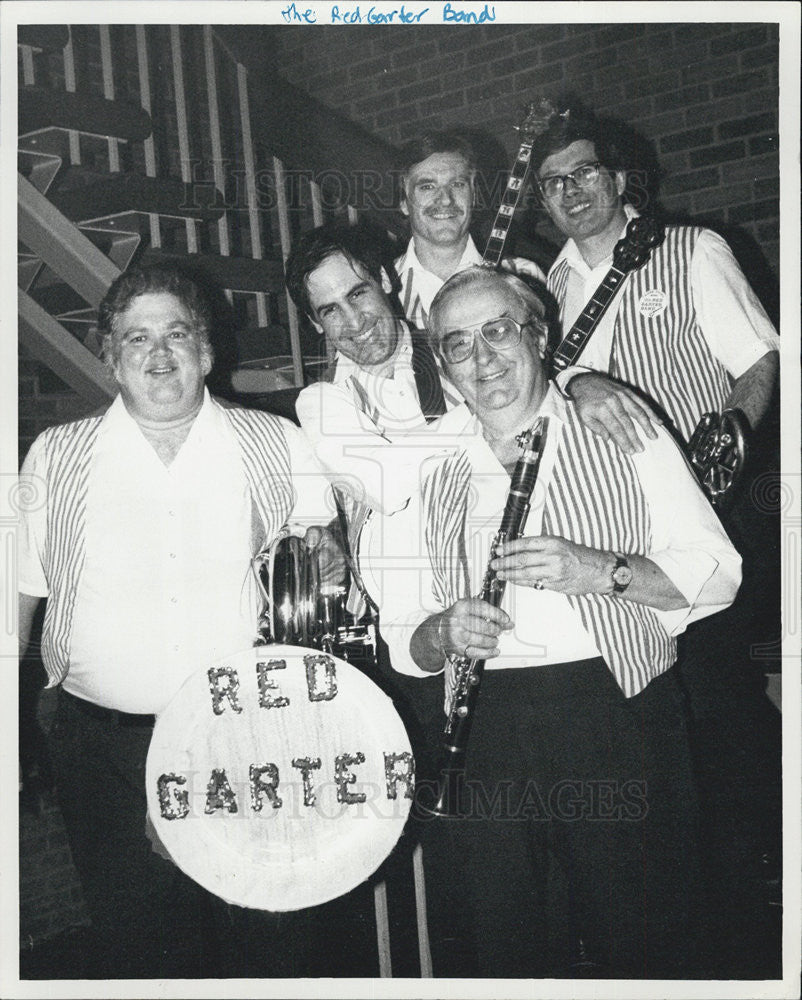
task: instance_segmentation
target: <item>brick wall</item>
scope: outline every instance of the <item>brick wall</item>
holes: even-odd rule
[[[426,129],[461,125],[487,132],[506,147],[510,160],[517,146],[511,127],[525,102],[541,94],[577,93],[600,114],[621,117],[653,144],[664,176],[659,195],[666,209],[714,225],[729,236],[733,227],[758,244],[776,277],[778,270],[779,187],[778,170],[778,29],[776,24],[687,24],[553,25],[282,27],[274,30],[276,69],[307,92],[395,145]]]

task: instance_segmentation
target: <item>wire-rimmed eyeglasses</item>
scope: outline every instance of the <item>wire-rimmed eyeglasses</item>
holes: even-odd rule
[[[479,328],[451,331],[440,340],[439,347],[445,361],[450,364],[458,364],[470,358],[474,351],[477,332],[487,345],[494,350],[505,350],[516,346],[520,343],[523,329],[528,326],[536,326],[535,321],[531,320],[521,323],[508,316],[504,316],[486,321]]]
[[[552,199],[559,197],[564,190],[566,181],[570,179],[575,186],[581,189],[591,186],[599,177],[601,162],[597,161],[578,166],[572,171],[565,174],[554,174],[538,179],[538,184],[541,192],[545,198]]]

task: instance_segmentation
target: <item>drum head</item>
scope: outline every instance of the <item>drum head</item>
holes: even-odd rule
[[[355,888],[379,867],[401,835],[414,793],[414,763],[407,733],[389,698],[371,680],[347,662],[302,647],[273,645],[248,649],[190,677],[157,720],[148,755],[146,775],[148,808],[155,830],[177,865],[199,884],[232,904],[274,911],[293,910],[325,903]]]

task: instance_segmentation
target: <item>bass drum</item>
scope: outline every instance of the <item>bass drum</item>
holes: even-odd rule
[[[380,866],[401,836],[413,798],[415,765],[407,733],[389,698],[363,673],[345,661],[311,648],[274,645],[250,648],[190,677],[155,723],[146,769],[148,810],[156,832],[177,866],[206,889],[235,905],[274,911],[289,911],[322,904],[356,888]]]

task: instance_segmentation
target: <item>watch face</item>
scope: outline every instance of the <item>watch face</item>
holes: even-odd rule
[[[628,586],[632,579],[632,571],[628,564],[624,563],[615,568],[612,574],[612,578],[614,582],[615,587],[622,589]]]

